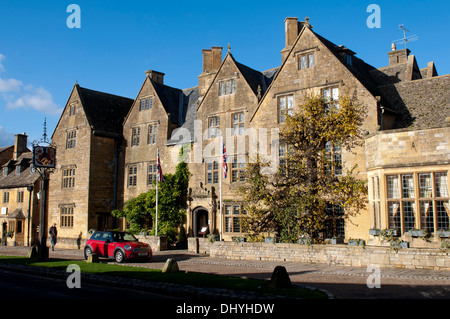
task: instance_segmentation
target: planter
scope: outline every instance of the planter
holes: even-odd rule
[[[381,231],[379,230],[381,229],[369,229],[369,234],[375,236],[379,236]]]
[[[396,229],[385,229],[380,232],[381,237],[382,236],[387,237],[391,236],[396,237],[400,236],[399,235],[399,231]]]
[[[233,242],[245,242],[247,241],[245,237],[234,237],[232,238]]]
[[[298,239],[298,244],[306,245],[310,245],[312,244],[312,240],[308,238],[302,238]]]
[[[422,230],[410,230],[409,232],[410,236],[415,237],[425,237],[426,235],[426,231]]]
[[[331,244],[343,244],[344,240],[341,238],[331,238],[330,241]]]
[[[436,236],[438,237],[445,238],[449,238],[450,236],[450,232],[449,230],[445,231],[444,230],[440,230],[436,232]]]
[[[365,246],[365,241],[361,239],[349,239],[348,244],[350,246]]]
[[[265,239],[264,237],[264,242],[267,243],[276,243],[278,242],[278,238],[276,237],[266,237]]]

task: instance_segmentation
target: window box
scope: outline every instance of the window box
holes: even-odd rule
[[[413,229],[409,231],[410,236],[415,237],[425,237],[427,236],[427,232],[424,230],[417,229]]]
[[[365,246],[365,241],[362,239],[349,239],[348,241],[348,245],[351,246]]]
[[[331,244],[343,244],[344,242],[343,238],[331,238],[330,241]]]
[[[450,236],[450,230],[440,230],[436,232],[437,237],[445,238],[449,238]]]
[[[380,229],[369,229],[369,234],[375,236],[379,236],[381,231]]]
[[[312,242],[311,238],[302,238],[298,239],[298,244],[307,245],[311,245],[312,243]]]
[[[278,242],[278,238],[276,237],[265,237],[264,240],[265,243],[274,243],[274,244]]]

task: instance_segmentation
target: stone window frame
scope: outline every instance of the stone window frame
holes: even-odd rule
[[[215,184],[219,183],[219,179],[220,169],[219,161],[212,159],[208,159],[210,160],[205,160],[205,184]]]
[[[74,224],[74,210],[75,204],[61,204],[63,205],[59,205],[60,221],[60,227],[63,228],[73,228]]]
[[[76,114],[77,106],[78,102],[72,102],[74,103],[70,103],[69,106],[69,116],[74,116]]]
[[[75,187],[75,186],[76,166],[64,166],[66,167],[61,167],[62,175],[62,179],[61,188],[64,189],[71,189]]]
[[[136,164],[131,164],[133,165],[128,165],[127,172],[127,186],[130,187],[136,187],[137,185],[138,167],[138,165]]]
[[[228,79],[220,80],[218,83],[218,96],[226,96],[231,95],[236,93],[236,79],[234,78],[230,78],[232,79]]]
[[[330,141],[326,141],[324,145],[324,155],[326,160],[325,167],[325,171],[334,175],[332,176],[342,176],[343,174],[342,144],[338,142],[336,143],[331,143]]]
[[[437,171],[428,170],[424,171],[404,172],[385,175],[386,191],[386,199],[388,223],[388,228],[395,228],[400,230],[404,233],[414,228],[424,229],[431,233],[436,233],[437,230],[450,228],[450,198],[448,182],[448,172],[439,170]],[[414,219],[411,222],[411,217],[407,221],[405,213],[411,207]],[[441,181],[436,176],[445,176],[445,180]],[[426,174],[430,177],[429,181],[425,181]],[[403,176],[413,177],[407,180]],[[396,209],[396,215],[393,214],[393,209]]]
[[[223,202],[223,212],[224,212],[223,216],[224,232],[228,233],[243,234],[242,227],[242,223],[241,225],[242,220],[247,214],[245,207],[245,202]]]
[[[231,115],[232,135],[233,136],[244,135],[245,131],[245,113],[244,111],[240,111],[238,112],[233,112]]]
[[[18,190],[17,193],[17,203],[23,203],[24,201],[24,191]]]
[[[139,126],[135,126],[131,128],[131,145],[132,147],[137,146],[139,146],[140,142],[140,128]]]
[[[3,203],[9,203],[10,196],[9,192],[10,193],[9,191],[4,191],[3,194]]]
[[[278,123],[285,123],[287,115],[293,116],[294,114],[294,95],[292,94],[285,94],[277,96],[277,101],[278,119]],[[284,106],[282,109],[282,101],[284,101]],[[291,100],[291,104],[290,105],[289,100]]]
[[[298,71],[300,71],[313,68],[317,65],[317,56],[319,55],[315,54],[319,51],[319,47],[312,47],[314,48],[309,48],[304,50],[298,51],[294,53],[297,63],[297,67]],[[305,63],[302,62],[304,61]]]
[[[152,123],[148,124],[147,133],[147,145],[152,145],[156,144],[157,140],[158,127],[158,123],[156,122],[154,123]]]
[[[152,161],[147,164],[147,185],[149,186],[153,186],[153,182],[157,181],[157,165],[156,161]]]
[[[151,96],[147,96],[140,98],[139,103],[139,112],[147,110],[152,109],[153,105],[153,95],[149,95]]]
[[[220,124],[221,120],[220,116],[216,115],[214,115],[208,117],[208,137],[209,139],[213,139],[221,136]]]
[[[339,108],[340,89],[340,85],[336,84],[338,85],[331,85],[321,88],[321,95],[325,100],[325,115],[327,115],[334,110],[338,110]],[[336,97],[335,93],[337,89],[337,95]],[[329,95],[326,94],[327,91],[329,91]]]
[[[235,156],[230,156],[230,167],[231,165],[230,174],[230,182],[232,183],[236,183],[245,182],[245,169],[247,160],[245,155],[233,155]]]
[[[73,128],[75,129],[70,129],[66,130],[66,149],[68,149],[75,148],[76,146],[77,128]]]

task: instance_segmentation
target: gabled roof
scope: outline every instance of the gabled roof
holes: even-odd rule
[[[183,97],[183,90],[175,88],[150,80],[167,114],[170,114],[169,120],[174,124],[181,125],[181,120],[180,116],[183,112],[179,110],[182,109]]]
[[[7,176],[0,174],[0,189],[16,188],[29,186],[34,184],[40,177],[39,172],[32,172],[30,169],[32,158],[32,152],[28,152],[21,154],[17,160],[11,160],[6,164],[2,167],[6,167],[12,168],[20,164],[23,168],[19,175],[16,173],[15,169],[11,169]]]
[[[107,137],[117,137],[122,135],[122,126],[123,120],[131,107],[134,100],[132,99],[80,87],[77,83],[75,86],[79,95],[80,99],[88,121],[94,134]]]

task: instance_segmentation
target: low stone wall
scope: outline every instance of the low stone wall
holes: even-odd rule
[[[141,242],[147,243],[151,246],[153,251],[160,251],[168,249],[168,244],[167,237],[163,236],[148,236],[136,235],[135,237]],[[57,241],[56,248],[61,249],[84,249],[87,239],[67,238],[58,238]],[[47,246],[51,248],[51,243],[49,238],[47,238]],[[8,247],[10,244],[8,242]]]
[[[153,251],[159,251],[168,250],[168,242],[167,237],[163,236],[148,236],[136,235],[135,237],[141,242],[142,242],[146,243],[150,245]]]
[[[205,253],[213,257],[240,260],[260,260],[297,262],[308,263],[325,263],[331,265],[363,267],[371,265],[377,265],[382,268],[396,267],[397,268],[422,269],[450,270],[450,252],[437,249],[427,249],[405,248],[397,251],[393,250],[388,247],[360,246],[336,245],[309,245],[275,243],[277,244],[267,243],[229,242],[219,241],[212,243],[207,239],[203,238],[188,238],[188,248],[190,252],[197,253]]]

